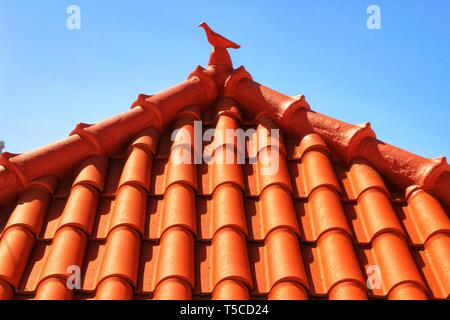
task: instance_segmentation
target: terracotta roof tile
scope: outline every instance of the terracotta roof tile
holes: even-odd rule
[[[313,112],[303,96],[289,97],[255,82],[244,68],[209,66],[207,70],[199,67],[183,83],[152,96],[140,95],[130,111],[93,125],[80,124],[68,139],[19,155],[5,154],[0,160],[0,299],[146,299],[450,299],[450,223],[448,210],[450,203],[450,168],[444,159],[425,159],[379,141],[369,124],[356,126]],[[78,271],[81,286],[71,290],[67,284]],[[206,141],[199,146],[198,119]],[[239,130],[246,137],[228,136],[230,130]],[[270,171],[274,162],[279,167]],[[211,61],[221,61],[216,55]]]

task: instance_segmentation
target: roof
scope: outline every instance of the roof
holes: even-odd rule
[[[207,69],[199,67],[184,82],[152,96],[140,95],[129,111],[93,125],[79,124],[67,139],[18,155],[3,153],[0,163],[0,299],[347,299],[448,299],[450,295],[450,169],[445,159],[426,159],[377,140],[370,124],[352,125],[312,111],[304,96],[290,97],[255,82],[244,67],[233,68],[227,48],[214,47]],[[248,144],[253,146],[240,155],[239,141],[224,139],[228,130],[250,132]],[[207,149],[215,162],[177,161],[177,157],[187,150],[192,158]],[[198,147],[194,136],[200,120],[202,134],[215,127],[214,138]],[[265,161],[268,156],[277,161],[277,171],[265,172]],[[221,161],[231,154],[231,159],[244,158],[244,163]],[[273,133],[280,129],[280,137]]]

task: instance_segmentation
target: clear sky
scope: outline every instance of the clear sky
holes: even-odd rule
[[[216,30],[242,46],[240,50],[230,52],[235,66],[244,65],[257,81],[289,95],[304,93],[314,110],[350,123],[370,122],[380,139],[426,157],[450,156],[450,0],[407,0],[237,1],[226,0],[214,5],[212,1],[64,0],[0,0],[0,139],[5,141],[6,151],[20,153],[66,137],[78,122],[94,123],[127,110],[139,93],[152,94],[184,80],[197,65],[207,66],[210,49],[203,32],[197,25],[204,20]],[[73,3],[81,8],[81,30],[66,29],[67,7]],[[366,26],[368,5],[377,4],[381,10],[381,30],[369,30]]]

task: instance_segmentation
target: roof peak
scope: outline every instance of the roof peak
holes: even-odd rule
[[[204,29],[207,37],[208,42],[213,46],[213,48],[208,64],[210,66],[224,66],[233,67],[232,63],[231,58],[227,49],[230,48],[235,49],[239,49],[240,45],[236,44],[236,43],[213,31],[206,22],[203,22],[198,26]]]

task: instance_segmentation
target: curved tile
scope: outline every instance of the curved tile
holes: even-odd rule
[[[41,232],[42,228],[50,201],[50,193],[46,189],[36,186],[31,186],[19,196],[17,205],[11,214],[4,230],[14,226],[21,226],[28,229],[38,238]]]
[[[268,300],[308,300],[308,294],[306,288],[300,284],[293,282],[288,281],[286,282],[282,282],[274,286],[270,292],[268,296]]]
[[[213,156],[217,149],[228,148],[232,150],[238,151],[238,139],[235,131],[239,129],[238,123],[234,117],[229,115],[222,115],[218,117],[216,126],[214,132],[214,137],[212,145],[214,149],[210,151]]]
[[[242,282],[238,280],[233,280],[230,279],[219,282],[221,283],[217,284],[212,294],[212,300],[232,300],[236,301],[240,300],[241,301],[250,299],[248,287]]]
[[[95,283],[96,287],[103,280],[109,277],[120,277],[126,279],[136,287],[139,267],[139,263],[141,240],[140,236],[134,229],[124,226],[112,230],[108,236],[103,255],[99,266],[98,267],[98,276]]]
[[[119,190],[113,205],[109,225],[109,231],[120,226],[128,226],[135,229],[138,233],[143,234],[144,232],[145,223],[147,207],[147,194],[143,188],[132,185],[123,185]]]
[[[291,181],[285,158],[280,152],[279,150],[269,147],[264,149],[259,152],[257,161],[256,165],[257,173],[256,178],[258,189],[258,195],[262,193],[266,188],[272,185],[278,185],[284,187],[292,192],[292,188]]]
[[[388,297],[389,300],[402,300],[402,301],[406,300],[410,301],[411,300],[428,300],[427,296],[423,288],[419,286],[415,283],[403,283],[393,288]]]
[[[42,300],[46,301],[53,300],[73,300],[74,294],[73,290],[68,289],[66,279],[59,278],[55,278],[51,277],[53,278],[48,278],[42,281],[37,288],[36,293],[35,300]]]
[[[227,183],[233,183],[240,187],[244,189],[243,177],[242,176],[242,171],[238,162],[237,154],[235,150],[228,148],[218,148],[215,152],[214,156],[210,165],[212,168],[210,177],[211,181],[210,184],[211,185],[210,192],[213,193],[216,188],[222,184]]]
[[[315,242],[326,232],[333,230],[340,230],[346,233],[352,238],[352,235],[338,194],[335,190],[328,187],[319,187],[312,192],[307,202],[296,201],[297,212],[302,226],[302,238],[308,242]]]
[[[0,242],[0,278],[8,282],[13,287],[17,289],[19,286],[32,250],[35,243],[35,237],[28,229],[18,226],[10,228],[3,233]]]
[[[216,233],[212,240],[211,251],[212,249],[211,274],[211,288],[215,288],[220,282],[226,279],[232,279],[241,281],[250,287],[252,287],[252,283],[248,257],[246,239],[244,235],[239,231],[233,228],[223,228]]]
[[[157,285],[164,280],[171,278],[177,278],[186,281],[193,288],[195,284],[194,267],[194,237],[190,230],[180,227],[174,227],[165,231],[160,240],[160,245],[156,265],[155,285]]]
[[[256,131],[256,144],[257,152],[253,154],[257,155],[265,149],[271,149],[279,151],[284,157],[287,154],[284,139],[280,129],[273,119],[263,116],[258,119],[259,122]]]
[[[447,234],[436,234],[429,239],[425,245],[424,250],[419,252],[421,258],[422,264],[420,264],[424,275],[434,297],[440,299],[450,299],[450,236]]]
[[[348,198],[353,200],[357,200],[363,192],[369,189],[376,189],[385,194],[390,199],[390,193],[380,175],[370,166],[362,161],[357,160],[352,163],[349,171],[347,172],[343,181],[345,192]]]
[[[197,190],[197,175],[196,168],[194,164],[194,155],[191,149],[187,149],[183,146],[177,146],[171,151],[169,160],[167,164],[167,168],[164,172],[164,191],[171,185],[175,183],[183,183],[190,186],[195,190]]]
[[[158,147],[159,143],[160,134],[158,130],[154,127],[150,127],[140,132],[131,144],[131,147],[135,147],[143,149],[145,149],[150,153],[154,156],[157,152]]]
[[[160,235],[170,228],[173,227],[184,227],[191,231],[194,234],[196,234],[196,206],[194,192],[191,187],[181,184],[171,184],[166,191],[163,203],[162,214],[159,230]]]
[[[355,212],[357,216],[352,221],[353,228],[357,239],[360,244],[369,244],[380,234],[384,232],[394,232],[404,236],[406,236],[389,199],[384,192],[382,192],[378,189],[367,189],[358,199]]]
[[[337,284],[333,287],[329,293],[329,300],[367,300],[367,292],[365,288],[360,285],[362,284],[352,281],[346,282],[341,282]]]
[[[424,245],[430,237],[438,233],[446,233],[450,234],[450,220],[449,218],[437,200],[432,195],[421,189],[417,189],[408,197],[407,204],[403,209],[404,216],[403,223],[409,235],[411,240],[414,245]]]
[[[322,296],[329,295],[329,298],[339,297],[341,299],[354,299],[354,288],[348,289],[338,288],[340,292],[336,295],[336,288],[339,283],[350,283],[363,288],[365,287],[365,282],[363,278],[359,263],[350,238],[347,233],[338,230],[324,233],[319,239],[315,247],[305,247],[305,259],[308,263],[307,270],[312,281],[311,286],[312,294]],[[335,295],[331,295],[333,289]]]
[[[327,146],[321,137],[315,133],[311,133],[313,134],[308,134],[301,139],[287,139],[287,159],[290,160],[298,161],[302,159],[305,153],[311,150],[321,150],[324,152],[329,154],[329,150]]]
[[[96,291],[95,300],[130,300],[133,298],[133,289],[130,282],[120,277],[108,277],[99,283]]]
[[[154,294],[154,300],[192,300],[192,289],[190,285],[185,281],[178,278],[169,278],[160,282],[156,288]]]
[[[426,287],[420,275],[417,267],[409,249],[403,237],[395,233],[388,232],[380,235],[374,240],[371,248],[363,250],[363,260],[367,271],[372,266],[379,270],[379,280],[380,286],[369,290],[372,295],[378,297],[388,297],[392,290],[397,286],[404,283],[414,284],[426,292]],[[415,296],[414,294],[411,298]]]
[[[119,184],[119,188],[126,184],[131,184],[139,186],[143,188],[148,191],[150,190],[150,180],[152,168],[152,155],[147,149],[135,146],[132,150],[126,162],[122,172]]]
[[[95,188],[101,192],[103,192],[104,189],[106,173],[108,168],[108,158],[103,156],[94,156],[88,158],[81,166],[79,171],[73,184],[74,187],[81,184],[85,185],[89,185]]]
[[[62,228],[69,226],[77,227],[83,230],[90,235],[92,231],[98,204],[98,191],[89,185],[84,185],[78,184],[73,187],[71,193],[57,224],[55,224],[54,234],[55,233]]]

